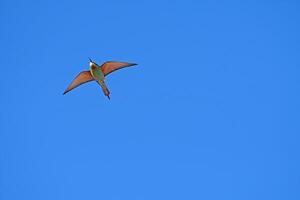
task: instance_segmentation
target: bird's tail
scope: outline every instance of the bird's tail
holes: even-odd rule
[[[104,83],[102,82],[98,82],[101,87],[104,94],[104,95],[108,97],[108,99],[110,99],[110,95],[109,97],[110,93],[108,89]]]

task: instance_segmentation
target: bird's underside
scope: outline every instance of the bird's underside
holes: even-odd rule
[[[65,94],[77,87],[85,83],[92,81],[96,81],[101,87],[105,96],[109,98],[109,91],[104,82],[104,77],[113,72],[122,68],[128,67],[136,65],[137,64],[132,63],[122,62],[118,62],[110,61],[103,63],[100,67],[95,63],[90,60],[90,70],[88,71],[83,71],[79,73],[67,88],[64,92],[63,94]]]

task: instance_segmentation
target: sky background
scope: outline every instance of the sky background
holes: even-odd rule
[[[104,199],[111,200],[201,200],[254,200],[278,199],[300,200],[300,94],[300,25],[299,1],[212,0],[196,1],[186,0],[116,1],[69,0],[53,1],[20,1],[0,0],[0,71],[0,200],[79,200],[83,199],[94,200]],[[66,95],[61,95],[70,82],[80,71],[88,69],[88,56],[99,64],[108,60],[135,62],[138,66],[118,71],[108,76],[106,81],[111,93],[110,102],[103,94],[97,83],[88,83],[77,88]]]

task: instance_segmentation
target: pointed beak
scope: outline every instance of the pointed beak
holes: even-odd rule
[[[94,62],[90,59],[89,57],[89,61],[92,62]]]

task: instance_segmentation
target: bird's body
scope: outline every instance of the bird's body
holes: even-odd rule
[[[104,94],[110,99],[109,93],[110,95],[110,93],[107,87],[104,82],[105,76],[116,70],[126,67],[132,66],[137,64],[132,63],[120,62],[111,62],[113,61],[106,62],[100,66],[91,60],[90,59],[90,64],[89,62],[90,67],[89,71],[84,71],[79,74],[72,82],[65,91],[64,94],[65,94],[75,88],[84,83],[95,80],[102,88]]]
[[[100,66],[93,64],[95,63],[90,63],[90,72],[95,80],[100,81],[104,81],[104,75],[100,67]]]
[[[104,79],[104,75],[101,69],[101,67],[96,64],[92,62],[90,62],[90,72],[96,82],[100,85],[102,89],[104,94],[110,99],[109,93],[110,95],[110,93],[108,89],[105,84]]]

